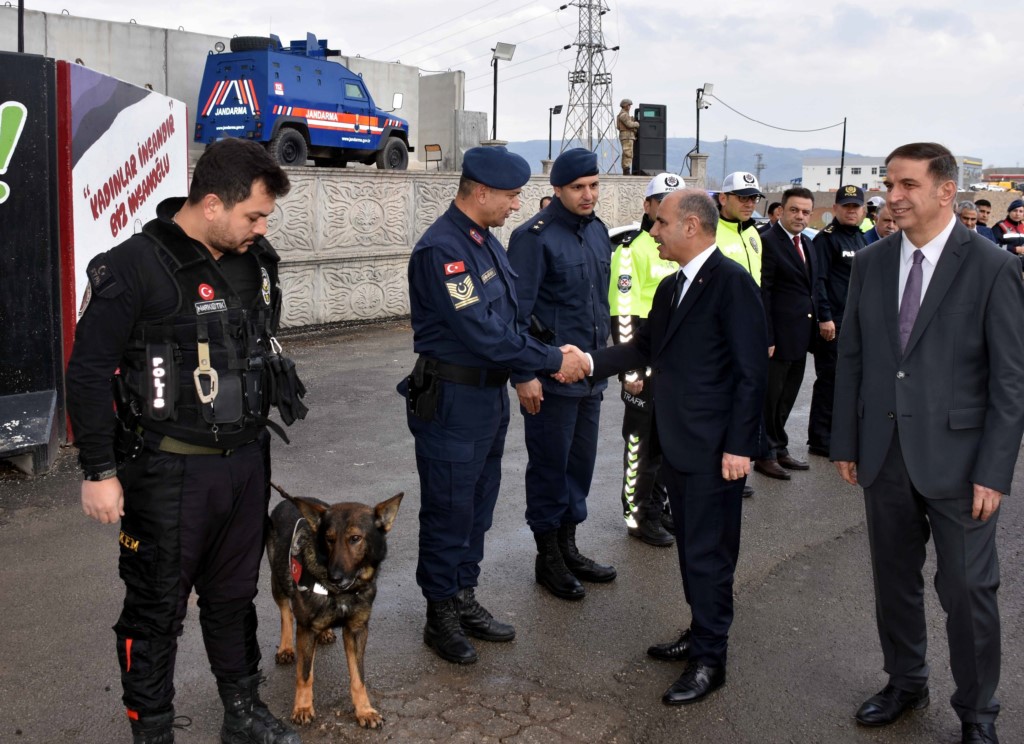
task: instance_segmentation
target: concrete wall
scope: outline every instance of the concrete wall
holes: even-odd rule
[[[409,314],[406,270],[411,249],[422,234],[448,207],[457,190],[458,176],[452,173],[317,169],[289,169],[293,190],[279,202],[270,220],[269,238],[282,257],[281,274],[285,297],[283,325],[290,328],[345,321],[382,319]],[[609,227],[639,221],[647,179],[618,176],[602,177],[598,213]],[[534,176],[523,189],[521,210],[494,232],[505,245],[512,230],[537,211],[539,198],[552,192],[546,177]]]
[[[420,80],[420,142],[424,144],[440,144],[442,149],[441,170],[450,171],[456,170],[460,163],[456,152],[457,148],[455,132],[455,112],[463,107],[465,88],[465,73],[461,71],[455,71],[422,76]],[[421,149],[418,155],[420,160],[425,162],[425,152]],[[436,164],[430,164],[431,169],[437,168]]]
[[[227,46],[229,38],[158,28],[131,23],[119,23],[25,10],[25,52],[80,63],[89,68],[141,86],[146,86],[184,102],[188,109],[188,129],[190,142],[195,123],[194,114],[207,53],[221,40]],[[0,10],[0,50],[17,51],[17,8],[2,6]]]
[[[141,86],[149,85],[155,90],[185,102],[188,108],[188,128],[190,144],[195,123],[194,116],[207,55],[218,41],[229,47],[230,38],[196,33],[25,10],[25,52],[73,62],[79,60],[89,68]],[[379,109],[390,109],[394,93],[401,92],[404,97],[403,108],[395,113],[410,122],[410,144],[417,149],[411,160],[416,162],[420,155],[419,142],[455,142],[455,123],[449,112],[464,105],[464,73],[458,72],[420,77],[419,68],[358,57],[342,57],[338,60],[363,77]],[[17,7],[0,6],[0,51],[17,51]],[[424,140],[420,127],[421,115],[430,121],[430,140]],[[196,158],[202,146],[190,145]],[[426,88],[421,90],[421,81],[426,81]]]

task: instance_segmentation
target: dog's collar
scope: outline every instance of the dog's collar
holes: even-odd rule
[[[299,527],[305,522],[308,528],[308,522],[304,517],[300,517],[294,525],[289,554],[290,571],[293,582],[299,591],[311,591],[315,594],[327,596],[328,592],[324,586],[314,580],[312,576],[304,571],[300,558],[301,554],[301,547],[299,543],[300,535]]]

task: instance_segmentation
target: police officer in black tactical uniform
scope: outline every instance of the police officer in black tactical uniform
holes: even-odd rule
[[[289,192],[289,179],[258,144],[233,138],[210,145],[196,166],[188,198],[165,199],[142,232],[93,260],[87,269],[89,283],[67,374],[68,407],[84,474],[82,502],[85,514],[106,525],[121,520],[119,573],[127,588],[123,609],[114,628],[125,703],[135,744],[163,744],[174,741],[173,678],[177,646],[191,589],[197,590],[201,627],[209,661],[225,708],[221,742],[296,744],[300,737],[272,715],[258,696],[260,654],[254,605],[269,495],[269,440],[266,415],[275,402],[287,424],[306,413],[296,396],[305,393],[273,337],[282,307],[275,251],[263,237],[277,198]],[[116,399],[118,416],[112,414],[112,397]]]
[[[814,238],[813,245],[818,261],[818,298],[819,336],[813,345],[816,378],[813,387],[808,426],[808,453],[828,458],[830,451],[833,399],[834,395],[838,339],[845,307],[853,259],[856,252],[868,244],[860,226],[864,218],[864,191],[856,185],[846,185],[836,192],[833,221]]]
[[[475,598],[486,533],[490,527],[500,484],[501,460],[510,412],[507,386],[511,369],[529,374],[562,372],[570,379],[582,378],[583,370],[570,353],[575,347],[552,347],[532,337],[516,323],[518,303],[506,252],[489,228],[501,226],[512,212],[520,209],[519,193],[531,174],[527,161],[501,147],[478,147],[466,151],[457,196],[447,211],[425,232],[412,251],[408,269],[411,318],[418,360],[411,375],[400,383],[397,390],[406,397],[408,424],[415,440],[421,495],[417,581],[428,603],[424,643],[448,662],[466,664],[477,661],[476,651],[465,635],[488,641],[509,642],[516,636],[513,626],[496,620]]]

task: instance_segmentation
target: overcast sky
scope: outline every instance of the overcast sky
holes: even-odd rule
[[[668,108],[668,136],[691,137],[695,134],[695,88],[713,82],[716,100],[701,115],[701,142],[728,137],[783,147],[841,147],[841,128],[812,133],[785,132],[746,120],[723,104],[770,125],[790,129],[813,129],[848,120],[847,151],[867,155],[885,155],[898,144],[919,140],[938,140],[958,154],[980,156],[987,166],[1024,164],[1019,138],[1024,109],[1024,87],[1019,80],[1022,58],[1017,40],[1024,18],[1024,1],[992,0],[974,4],[951,0],[885,0],[875,3],[822,0],[716,0],[605,0],[611,9],[602,19],[605,45],[621,49],[606,53],[606,66],[613,76],[613,103],[626,96],[637,102],[665,104]],[[568,103],[568,72],[575,67],[576,42],[579,16],[575,5],[559,11],[560,1],[490,0],[392,0],[379,3],[332,3],[321,0],[182,0],[148,4],[121,0],[26,0],[27,9],[58,13],[65,8],[77,15],[228,36],[278,34],[284,41],[312,32],[344,53],[417,65],[425,72],[461,68],[467,76],[466,109],[492,111],[491,47],[498,41],[519,44],[513,60],[499,67],[498,136],[508,140],[546,139],[549,106]],[[555,140],[559,139],[565,115],[555,118]]]

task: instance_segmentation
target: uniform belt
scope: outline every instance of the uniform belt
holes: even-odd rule
[[[508,383],[510,374],[508,369],[493,369],[472,367],[452,364],[438,361],[436,365],[436,374],[440,379],[459,384],[471,385],[479,387],[501,387]]]
[[[212,455],[227,456],[231,455],[234,449],[217,448],[194,444],[180,440],[170,436],[160,434],[146,430],[141,430],[143,437],[147,444],[160,451],[173,454],[186,455]]]

